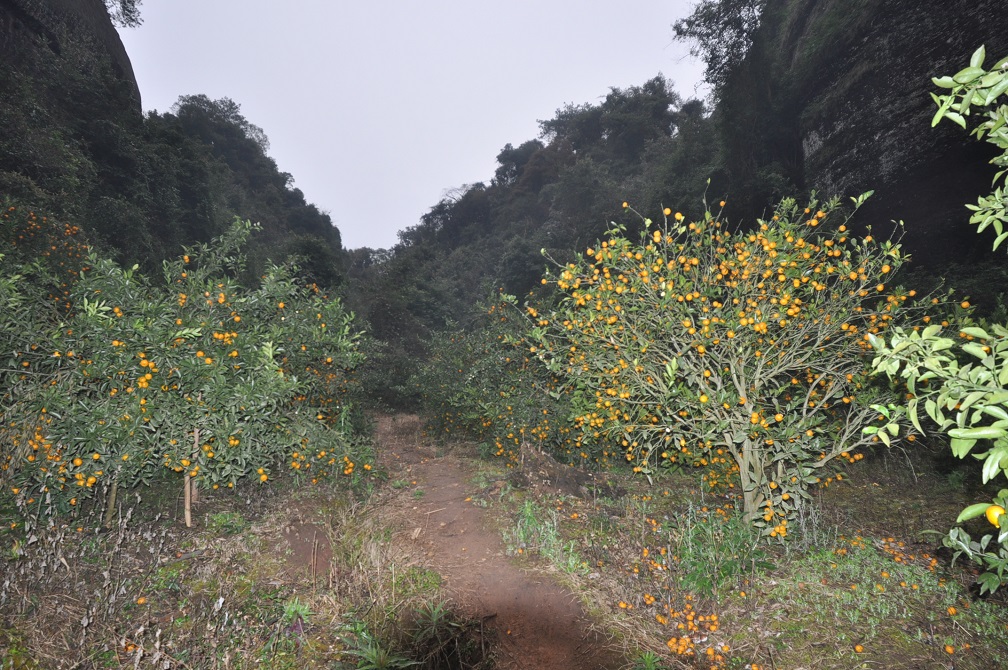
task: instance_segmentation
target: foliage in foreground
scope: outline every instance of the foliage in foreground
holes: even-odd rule
[[[995,324],[985,328],[964,323],[956,339],[942,335],[937,324],[913,333],[897,328],[888,343],[883,337],[871,340],[878,352],[874,362],[875,370],[904,381],[912,395],[906,409],[918,430],[922,430],[918,411],[922,404],[927,416],[950,438],[953,455],[963,459],[970,454],[982,462],[982,479],[985,484],[1001,474],[1008,476],[1008,326]],[[1003,58],[988,71],[983,68],[986,52],[982,46],[973,55],[969,66],[956,74],[934,79],[934,84],[950,92],[945,95],[931,94],[938,107],[933,124],[946,117],[965,128],[972,106],[987,108],[987,118],[972,131],[1004,152],[991,161],[1003,169],[995,174],[992,193],[968,208],[975,213],[970,218],[979,233],[990,227],[995,232],[994,251],[1008,236],[1008,196],[1003,189],[1008,166],[1008,58]],[[1008,526],[1001,523],[1008,501],[1008,489],[1001,489],[992,501],[968,506],[958,517],[957,524],[983,515],[998,531],[974,540],[964,527],[954,527],[943,541],[960,556],[964,556],[986,569],[979,579],[981,592],[994,591],[1008,580]],[[978,443],[988,448],[972,453]]]

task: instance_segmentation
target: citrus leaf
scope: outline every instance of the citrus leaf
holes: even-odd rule
[[[1006,435],[1005,429],[986,426],[981,427],[967,428],[957,428],[953,429],[948,432],[949,436],[955,439],[969,440],[992,439],[997,439]]]
[[[952,438],[951,443],[951,449],[954,455],[960,458],[964,458],[976,443],[975,439]]]
[[[970,68],[980,68],[984,61],[986,56],[985,45],[981,45],[971,56],[970,63]]]
[[[991,503],[976,503],[962,510],[956,520],[956,523],[961,523],[980,516],[984,514]]]

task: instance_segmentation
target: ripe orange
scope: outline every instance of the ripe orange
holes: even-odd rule
[[[1005,508],[999,505],[991,505],[986,509],[985,514],[987,520],[993,525],[998,528],[1000,528],[1000,517],[1005,514]]]

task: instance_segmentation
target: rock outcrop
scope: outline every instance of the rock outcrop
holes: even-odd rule
[[[0,56],[16,61],[23,50],[35,48],[39,39],[55,53],[60,54],[70,42],[92,49],[96,58],[108,59],[113,71],[131,91],[132,104],[138,115],[141,110],[140,93],[132,66],[124,46],[110,19],[102,0],[0,0]]]
[[[795,184],[827,194],[852,195],[874,188],[876,194],[864,211],[863,219],[883,227],[891,220],[906,221],[905,244],[919,262],[938,264],[970,256],[991,241],[972,234],[964,204],[989,191],[994,169],[986,163],[995,152],[946,120],[933,130],[930,122],[936,109],[929,95],[932,77],[956,72],[967,65],[971,54],[981,44],[986,44],[989,64],[1008,54],[1008,33],[1003,28],[1006,5],[1002,0],[769,0],[742,76],[734,81],[728,97],[742,95],[747,87],[753,88],[754,114],[771,116],[755,125],[780,122],[784,127],[757,135],[767,143],[758,153],[760,166],[777,165]],[[736,99],[734,110],[744,106]]]

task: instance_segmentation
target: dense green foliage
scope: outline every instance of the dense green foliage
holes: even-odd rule
[[[361,443],[352,430],[349,395],[352,370],[361,362],[351,318],[338,300],[295,280],[290,267],[269,266],[256,289],[246,289],[236,281],[244,259],[240,251],[252,227],[239,221],[211,244],[191,247],[183,256],[163,265],[161,280],[147,279],[134,267],[128,271],[72,242],[64,243],[70,258],[33,257],[31,246],[12,243],[26,238],[54,248],[61,237],[73,237],[75,232],[10,204],[2,215],[11,250],[0,259],[0,295],[5,307],[0,326],[7,359],[2,369],[4,438],[0,444],[0,476],[5,490],[29,516],[64,513],[95,496],[108,494],[119,486],[133,490],[166,471],[213,488],[231,488],[248,479],[265,483],[277,467],[287,467],[314,480],[332,474],[354,475]],[[65,267],[64,260],[81,269],[75,278]]]
[[[587,454],[580,450],[568,420],[570,404],[559,377],[549,371],[543,361],[532,353],[526,314],[536,312],[532,307],[523,314],[513,296],[501,294],[485,304],[480,304],[468,324],[439,333],[430,343],[432,354],[415,380],[430,431],[441,437],[467,435],[480,440],[485,453],[504,458],[511,464],[517,463],[529,445],[545,450],[573,465],[598,465],[587,461]]]

